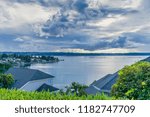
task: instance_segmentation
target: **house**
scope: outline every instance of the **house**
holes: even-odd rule
[[[22,89],[20,90],[31,91],[40,91],[45,90],[54,91],[59,90],[51,85],[53,85],[53,80],[54,76],[48,74],[38,70],[25,68],[11,68],[5,73],[8,74],[12,74],[14,78],[15,82],[12,86],[11,88]]]
[[[144,61],[150,62],[150,57],[145,58],[147,59],[141,60]]]
[[[44,91],[48,91],[53,92],[54,91],[58,91],[59,89],[54,87],[50,85],[48,85],[44,83],[41,87],[39,87],[36,91],[40,92],[44,90]]]
[[[91,94],[96,95],[94,94],[101,93],[110,94],[111,88],[113,84],[115,84],[116,81],[118,77],[118,72],[117,72],[113,74],[109,74],[98,80],[92,83],[85,91],[87,94]]]

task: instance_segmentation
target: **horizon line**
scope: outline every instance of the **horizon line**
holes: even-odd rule
[[[148,54],[146,53],[150,54],[150,52],[101,52],[103,53],[97,52],[62,52],[64,51],[60,52],[54,52],[56,51],[52,52],[49,52],[47,51],[48,52],[44,51],[40,52],[42,51],[0,51],[0,53],[73,53],[86,54],[128,54],[132,53],[130,54],[134,53],[132,54],[137,53],[139,53]]]
[[[146,56],[150,56],[150,52],[130,52],[126,53],[128,52],[124,53],[87,53],[73,52],[11,52],[7,51],[9,52],[3,51],[5,52],[0,52],[0,54],[16,54],[14,53],[18,54],[16,53],[21,54],[21,53],[24,54],[48,54],[54,56],[99,56],[104,55],[108,56],[112,55],[116,56],[114,55],[125,55],[123,56],[127,55],[134,56],[139,56],[137,55],[141,56],[139,55]]]

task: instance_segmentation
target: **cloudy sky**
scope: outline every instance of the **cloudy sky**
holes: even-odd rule
[[[0,0],[0,51],[25,51],[56,52],[114,52],[118,53],[123,52],[150,52],[150,0]]]

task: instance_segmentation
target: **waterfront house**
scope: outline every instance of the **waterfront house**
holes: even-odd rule
[[[57,91],[58,89],[52,86],[53,84],[53,80],[54,76],[50,75],[39,70],[24,68],[11,68],[5,73],[8,74],[12,74],[13,76],[15,81],[13,85],[12,84],[12,88],[28,91],[39,91],[46,90],[53,91]]]
[[[96,95],[94,94],[101,93],[110,94],[111,88],[113,84],[115,84],[116,81],[118,77],[118,72],[117,72],[113,74],[109,74],[102,78],[94,82],[85,90],[87,94],[91,94]]]

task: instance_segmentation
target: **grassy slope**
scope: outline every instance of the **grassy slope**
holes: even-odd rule
[[[14,90],[0,89],[0,100],[112,100],[113,98],[107,96],[102,94],[103,95],[95,95],[97,96],[88,95],[87,97],[85,96],[79,97],[75,95],[62,95],[59,93],[56,94],[47,92],[27,92],[18,90]]]

